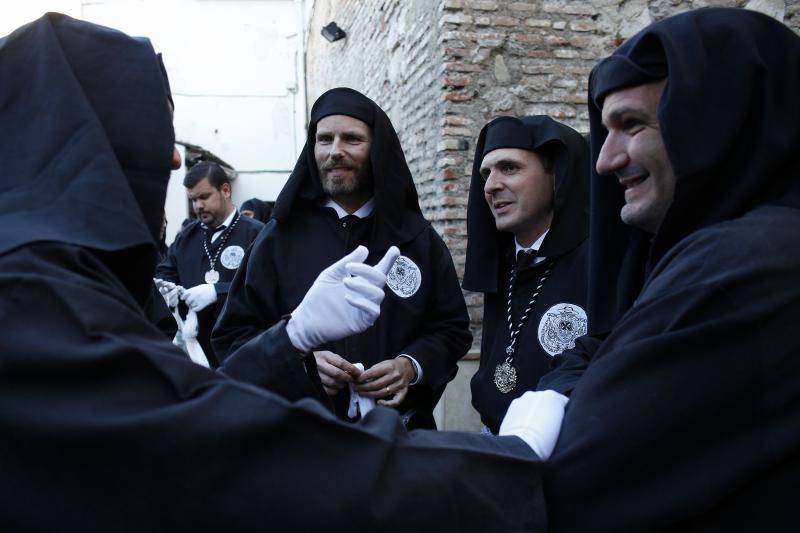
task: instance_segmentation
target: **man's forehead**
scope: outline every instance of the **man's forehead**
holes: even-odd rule
[[[481,164],[481,168],[488,168],[502,161],[523,161],[532,156],[536,156],[535,152],[519,148],[498,148],[488,153],[484,156]]]
[[[332,114],[324,117],[317,122],[317,131],[342,130],[353,130],[371,132],[370,126],[362,120],[343,114]]]
[[[604,125],[609,120],[616,118],[620,114],[630,111],[649,112],[656,113],[664,87],[666,84],[666,79],[657,82],[632,86],[613,91],[606,95],[602,104],[602,113]]]

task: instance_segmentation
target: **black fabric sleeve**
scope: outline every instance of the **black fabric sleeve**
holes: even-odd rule
[[[274,265],[270,258],[271,233],[274,227],[274,221],[263,229],[258,237],[247,251],[229,288],[227,299],[211,335],[211,343],[218,358],[223,361],[245,343],[280,320],[281,316],[274,304],[278,299],[277,276]]]
[[[536,390],[553,390],[564,395],[569,396],[589,364],[594,354],[598,349],[607,335],[586,335],[576,339],[574,347],[554,356],[551,365],[551,370],[543,376],[538,383]]]
[[[177,267],[177,251],[182,239],[180,232],[169,247],[165,256],[162,261],[158,264],[154,277],[180,285],[181,283]]]
[[[541,490],[541,464],[521,439],[461,433],[406,432],[396,412],[378,407],[357,425],[342,423],[313,399],[292,403],[272,393],[189,362],[144,319],[141,311],[114,275],[88,251],[69,246],[39,245],[0,256],[0,321],[17,334],[0,339],[0,422],[5,436],[1,440],[4,527],[10,529],[105,531],[210,530],[254,530],[268,527],[278,531],[441,531],[442,523],[457,531],[545,531],[544,501]],[[48,327],[44,336],[29,327],[32,322]],[[37,502],[47,502],[45,513]]]
[[[219,370],[233,378],[265,388],[291,401],[295,401],[304,398],[314,398],[332,409],[329,397],[324,391],[317,371],[314,356],[304,357],[294,349],[286,332],[286,321],[281,321],[258,335],[243,345],[227,358]]]

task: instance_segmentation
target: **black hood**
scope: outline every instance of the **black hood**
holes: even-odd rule
[[[798,204],[800,137],[800,38],[782,24],[768,16],[748,10],[709,8],[676,15],[645,28],[592,70],[589,89],[592,152],[589,311],[596,332],[608,331],[635,299],[648,272],[673,245],[691,233],[708,225],[739,217],[760,203]],[[607,93],[630,86],[668,78],[657,112],[664,143],[677,179],[674,201],[655,236],[623,224],[619,216],[625,196],[615,177],[598,175],[594,167],[607,133],[601,122],[602,102]]]
[[[477,142],[470,187],[467,221],[468,239],[463,287],[468,290],[483,292],[494,292],[498,290],[499,260],[513,242],[513,233],[497,231],[494,217],[484,197],[484,180],[480,174],[481,163],[486,153],[499,148],[519,148],[547,154],[553,157],[555,178],[554,213],[551,225],[539,252],[541,256],[556,257],[571,251],[586,239],[588,231],[588,147],[584,137],[571,128],[546,116],[533,116],[524,118],[500,117],[490,122],[481,130]]]
[[[160,62],[148,40],[132,38],[114,30],[56,14],[48,14],[0,40],[0,169],[0,253],[34,242],[50,241],[78,245],[96,250],[138,299],[142,297],[155,265],[156,241],[160,231],[174,139],[171,116]]]
[[[325,198],[314,157],[314,148],[317,122],[327,116],[337,114],[350,116],[368,124],[372,131],[372,141],[370,149],[370,161],[374,185],[375,204],[373,233],[370,242],[370,251],[379,252],[393,245],[400,245],[414,239],[429,223],[422,217],[415,186],[397,135],[388,117],[380,107],[367,97],[350,88],[336,88],[326,92],[319,97],[312,108],[307,140],[293,171],[275,203],[273,217],[280,222],[289,219],[296,205],[303,203],[316,204],[323,202]]]
[[[249,210],[253,211],[254,214],[253,218],[263,223],[267,223],[269,220],[273,209],[274,203],[272,202],[267,202],[256,198],[252,198],[242,203],[240,207],[240,211]]]

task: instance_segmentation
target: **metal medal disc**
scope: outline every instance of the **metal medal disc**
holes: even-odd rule
[[[517,381],[517,373],[515,368],[507,361],[506,361],[496,367],[494,375],[494,382],[500,392],[506,394],[513,390]]]
[[[204,279],[206,283],[213,284],[217,283],[220,279],[219,272],[213,269],[208,271],[204,274]]]

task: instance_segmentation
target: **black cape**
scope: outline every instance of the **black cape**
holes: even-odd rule
[[[296,308],[320,271],[359,245],[366,245],[371,251],[366,263],[375,264],[390,245],[398,245],[405,262],[396,264],[390,276],[379,320],[365,332],[319,348],[331,350],[354,363],[362,363],[367,367],[405,353],[417,360],[423,371],[422,382],[411,386],[408,395],[399,408],[410,420],[410,427],[435,427],[432,411],[444,388],[457,372],[456,362],[466,353],[471,341],[466,308],[451,257],[443,241],[419,212],[415,188],[396,135],[388,118],[372,101],[350,89],[335,89],[324,94],[313,106],[307,144],[286,187],[280,194],[272,220],[254,243],[233,283],[227,303],[214,330],[212,340],[216,352],[221,358],[232,353],[248,340]],[[315,163],[307,154],[312,153],[317,122],[325,116],[338,113],[355,116],[371,126],[373,134],[370,156],[375,185],[375,206],[372,217],[340,221],[334,209],[322,206],[314,191],[322,191]],[[339,416],[346,417],[349,393],[345,390],[333,398],[334,407]]]
[[[0,316],[6,332],[0,341],[0,454],[3,458],[0,506],[4,529],[11,531],[182,531],[275,529],[285,531],[440,531],[443,523],[464,531],[545,529],[539,463],[522,440],[453,433],[406,432],[395,412],[379,407],[357,425],[342,424],[315,401],[292,403],[262,388],[287,369],[269,364],[274,358],[294,356],[294,371],[305,372],[280,323],[247,344],[261,357],[243,362],[237,355],[224,367],[229,376],[192,364],[146,320],[131,288],[149,287],[154,265],[142,269],[136,259],[155,249],[147,206],[163,196],[170,170],[172,128],[158,62],[149,42],[53,13],[0,40],[0,70],[5,81],[0,88],[1,160],[15,170],[0,177],[2,219],[18,231],[0,231]],[[124,144],[111,143],[116,121],[135,132],[148,131]],[[246,374],[259,387],[232,379]],[[135,164],[136,173],[125,173],[124,161]],[[115,200],[113,213],[105,208],[110,194]],[[48,216],[28,217],[30,210],[46,212]],[[161,222],[161,204],[151,221]],[[160,185],[145,193],[147,183]]]
[[[790,330],[800,319],[800,249],[796,243],[800,218],[799,171],[800,117],[800,37],[766,15],[744,10],[706,9],[675,16],[646,28],[596,67],[590,78],[590,111],[594,162],[606,134],[599,120],[602,97],[612,90],[669,76],[658,112],[664,141],[677,178],[675,200],[642,260],[627,263],[648,274],[633,300],[619,308],[613,289],[626,283],[610,278],[612,305],[622,312],[572,393],[558,443],[548,463],[545,488],[552,531],[742,531],[791,531],[796,529],[797,494],[800,489],[800,343]],[[593,176],[592,215],[609,227],[618,225],[622,193],[614,176]],[[593,243],[593,252],[607,251],[607,262],[623,277],[626,249],[613,241]],[[595,203],[604,192],[607,204]]]
[[[464,288],[484,292],[484,309],[480,367],[471,380],[472,403],[489,429],[496,433],[511,401],[529,390],[535,390],[540,378],[549,371],[553,356],[574,345],[575,339],[587,332],[586,299],[586,263],[588,223],[588,145],[578,132],[545,116],[520,118],[500,117],[487,124],[479,134],[473,166],[468,211],[468,241]],[[553,159],[555,188],[552,224],[539,251],[539,256],[548,258],[536,265],[531,257],[519,266],[515,263],[513,233],[497,231],[494,218],[484,198],[484,180],[480,174],[480,166],[486,153],[499,148],[519,148],[546,154]],[[494,369],[506,359],[505,349],[510,337],[507,321],[508,285],[512,266],[518,271],[512,301],[513,319],[518,321],[547,268],[551,271],[517,340],[514,366],[517,371],[517,385],[510,393],[501,393],[494,383]]]

